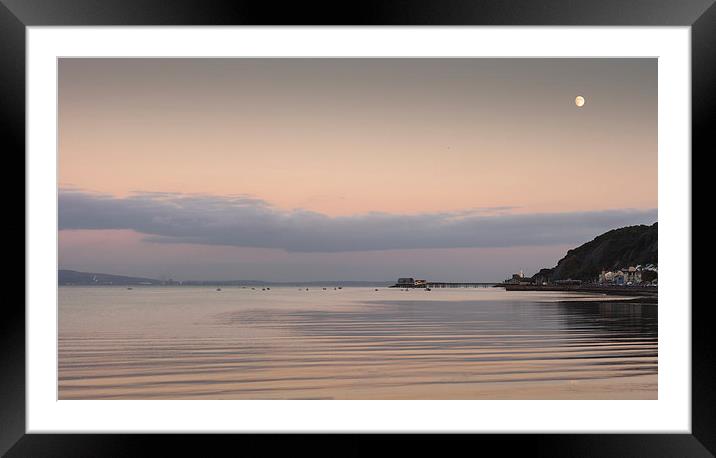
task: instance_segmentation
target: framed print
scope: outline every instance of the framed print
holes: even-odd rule
[[[252,3],[196,7],[179,1],[170,12],[152,2],[98,9],[80,2],[2,2],[3,124],[8,150],[26,159],[26,296],[22,309],[17,301],[4,324],[2,448],[9,456],[131,454],[166,438],[145,433],[202,433],[193,439],[233,443],[233,435],[209,439],[207,433],[467,433],[504,446],[501,434],[516,434],[515,446],[546,448],[552,456],[711,456],[715,448],[712,345],[705,310],[692,306],[691,251],[692,151],[711,149],[713,141],[705,131],[713,106],[715,7],[709,2],[666,3],[510,2],[415,4],[408,11],[393,1],[364,6],[349,15],[309,6],[269,12]],[[373,447],[368,437],[348,440],[350,454]],[[250,454],[269,446],[268,437],[251,443]],[[186,451],[188,438],[171,439]]]

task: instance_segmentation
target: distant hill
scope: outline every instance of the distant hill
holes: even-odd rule
[[[252,280],[192,280],[180,282],[173,280],[160,280],[148,278],[115,275],[100,273],[83,272],[61,269],[58,272],[58,285],[80,285],[84,286],[93,285],[171,285],[198,286],[313,286],[344,286],[348,287],[373,286],[387,286],[393,282],[353,281],[323,281],[301,282],[272,282]]]
[[[80,272],[71,270],[63,270],[61,268],[58,272],[58,281],[59,285],[139,285],[143,284],[148,285],[158,285],[164,282],[154,279],[138,277],[134,277],[97,273]]]
[[[631,266],[651,264],[658,265],[658,222],[650,226],[644,225],[632,226],[611,230],[576,248],[568,251],[566,255],[552,269],[542,269],[531,278],[538,282],[571,279],[587,281],[595,280],[602,270],[613,270]]]

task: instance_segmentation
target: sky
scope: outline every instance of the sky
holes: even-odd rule
[[[657,220],[657,59],[367,59],[108,59],[64,58],[59,60],[59,268],[173,279],[300,281],[329,280],[388,280],[410,276],[446,281],[499,281],[522,269],[528,274],[556,264],[566,251],[608,230],[632,224],[651,224]],[[581,108],[574,103],[579,94],[587,101]]]

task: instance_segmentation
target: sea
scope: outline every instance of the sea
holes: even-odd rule
[[[637,298],[566,292],[506,291],[502,288],[401,289],[382,287],[224,287],[172,287],[66,286],[59,287],[58,341],[58,399],[658,399],[657,304]]]

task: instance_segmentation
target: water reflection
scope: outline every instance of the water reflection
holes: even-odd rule
[[[340,295],[294,296],[301,293],[278,292],[273,302],[226,294],[228,302],[204,304],[201,308],[184,304],[202,297],[175,297],[164,306],[177,312],[163,322],[154,320],[145,306],[143,315],[128,304],[112,323],[125,321],[126,325],[95,324],[94,330],[78,324],[73,313],[60,314],[60,398],[254,398],[431,399],[528,398],[657,398],[657,306],[602,300],[561,302],[523,294],[511,296],[497,293],[435,295],[425,299],[413,296],[375,295],[346,291]],[[84,306],[83,317],[94,312]]]

